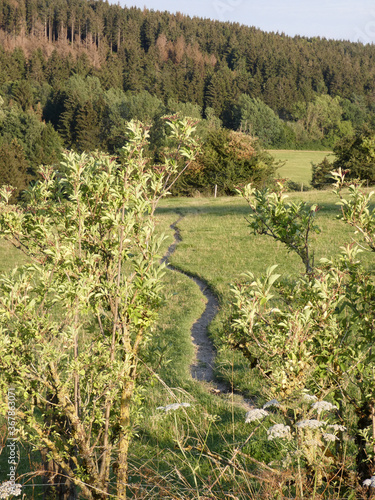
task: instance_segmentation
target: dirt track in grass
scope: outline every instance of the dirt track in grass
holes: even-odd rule
[[[177,226],[184,216],[182,216],[170,226],[174,233],[174,240],[161,261],[165,262],[168,268],[176,272],[181,272],[186,275],[197,284],[207,301],[205,309],[201,317],[196,320],[191,329],[191,333],[192,341],[195,347],[195,359],[193,363],[190,367],[191,374],[194,379],[208,384],[211,391],[219,393],[227,393],[233,391],[227,385],[216,380],[214,376],[214,365],[216,353],[214,346],[208,335],[207,330],[209,325],[219,310],[219,303],[217,298],[205,282],[196,276],[188,274],[169,264],[169,258],[172,255],[181,239],[180,233]]]

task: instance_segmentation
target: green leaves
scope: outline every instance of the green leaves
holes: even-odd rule
[[[361,183],[351,183],[348,187],[348,198],[344,198],[342,194],[342,190],[345,185],[345,173],[340,169],[336,172],[332,172],[332,176],[336,179],[336,183],[334,192],[339,198],[338,205],[341,206],[341,219],[356,229],[357,232],[361,234],[364,240],[371,250],[375,252],[375,210],[372,205],[371,201],[374,191],[367,193],[361,189]]]
[[[316,205],[308,206],[302,202],[286,203],[281,184],[277,191],[259,191],[248,185],[242,193],[252,209],[248,223],[255,233],[268,235],[285,244],[290,251],[295,251],[305,263],[307,273],[286,286],[277,284],[278,275],[274,275],[274,267],[268,269],[265,276],[257,279],[247,273],[250,283],[241,283],[233,288],[233,312],[230,325],[229,342],[249,359],[251,368],[257,368],[264,378],[264,396],[275,395],[285,400],[294,400],[305,387],[319,395],[331,393],[340,406],[340,413],[345,422],[352,422],[352,430],[358,447],[356,460],[358,475],[369,476],[374,464],[375,449],[369,436],[375,425],[375,380],[374,376],[375,288],[372,271],[364,268],[357,255],[364,250],[351,243],[341,249],[341,254],[334,259],[322,259],[320,265],[312,269],[309,253],[309,236],[311,232],[320,232],[313,219],[317,209]],[[341,209],[340,218],[352,226],[360,234],[371,250],[375,252],[375,212],[371,205],[372,192],[366,193],[356,184],[349,184],[345,198],[343,192],[345,173],[341,171],[331,173],[336,180],[335,192],[338,196]]]
[[[254,230],[254,234],[265,234],[284,244],[289,251],[293,251],[297,253],[305,266],[306,273],[311,273],[313,269],[314,259],[311,251],[309,238],[312,233],[318,234],[321,230],[314,222],[316,212],[318,211],[317,205],[309,205],[303,202],[286,202],[287,197],[284,193],[284,188],[282,184],[278,182],[278,189],[274,191],[267,189],[260,190],[253,188],[251,184],[246,186],[242,191],[238,191],[247,201],[251,210],[248,221],[250,228]]]

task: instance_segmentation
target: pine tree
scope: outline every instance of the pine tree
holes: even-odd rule
[[[95,109],[92,102],[88,101],[78,109],[77,114],[75,130],[75,138],[74,145],[77,150],[81,152],[88,152],[103,149],[101,134],[100,118],[98,113]]]
[[[0,145],[0,186],[7,185],[13,186],[16,190],[13,194],[11,201],[13,203],[21,197],[22,191],[26,189],[31,179],[28,162],[26,161],[24,151],[22,147],[15,138],[10,143],[4,142]]]

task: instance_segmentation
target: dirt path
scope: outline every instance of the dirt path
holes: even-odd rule
[[[219,310],[219,304],[216,297],[205,282],[195,276],[190,275],[176,268],[168,263],[170,256],[172,255],[181,239],[177,224],[182,220],[182,216],[170,226],[174,233],[174,241],[169,247],[162,261],[166,263],[168,268],[176,272],[182,273],[186,275],[196,283],[207,300],[206,307],[202,315],[193,325],[191,331],[192,341],[195,347],[195,361],[190,367],[191,375],[196,380],[209,383],[213,392],[222,392],[226,393],[231,392],[230,388],[226,385],[215,380],[213,368],[216,354],[213,344],[207,334],[207,328]]]
[[[181,215],[180,218],[170,226],[174,233],[174,241],[169,247],[165,255],[162,260],[166,264],[169,269],[186,275],[196,283],[207,300],[206,307],[200,318],[196,320],[191,329],[191,333],[192,341],[195,346],[195,361],[190,367],[191,374],[194,379],[207,384],[207,389],[218,395],[222,394],[225,398],[229,397],[233,405],[239,406],[247,410],[254,408],[254,401],[246,399],[239,393],[234,394],[232,387],[215,379],[213,370],[216,353],[214,346],[207,333],[207,328],[219,310],[219,303],[216,297],[205,282],[195,276],[190,275],[176,268],[168,263],[170,257],[176,249],[178,243],[182,240],[177,225],[184,218]]]

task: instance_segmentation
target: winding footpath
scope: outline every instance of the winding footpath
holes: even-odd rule
[[[191,329],[191,333],[192,341],[195,347],[196,354],[194,363],[190,367],[192,377],[196,380],[209,383],[213,388],[213,392],[230,392],[228,386],[215,380],[213,368],[216,354],[214,346],[207,334],[207,328],[219,310],[219,303],[214,294],[203,280],[180,270],[169,264],[169,259],[175,250],[181,238],[177,225],[183,219],[183,215],[169,227],[174,231],[174,240],[161,261],[166,263],[168,269],[184,274],[194,281],[198,286],[205,297],[207,301],[205,309],[200,318],[196,320]]]

